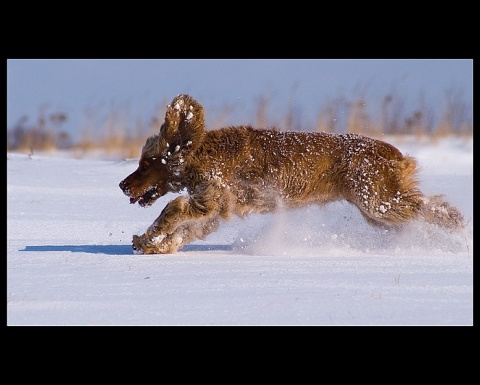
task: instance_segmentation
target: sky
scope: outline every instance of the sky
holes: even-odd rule
[[[110,110],[125,113],[131,127],[138,121],[149,122],[158,110],[180,93],[189,93],[205,107],[207,126],[212,124],[227,109],[231,111],[226,120],[227,124],[242,124],[253,123],[260,99],[265,97],[269,102],[269,119],[275,121],[275,116],[284,116],[287,108],[292,105],[299,112],[301,129],[308,130],[315,122],[322,105],[337,97],[343,97],[351,100],[363,97],[370,106],[379,105],[388,94],[393,93],[405,100],[406,108],[412,110],[423,99],[437,116],[441,114],[448,89],[460,92],[467,105],[473,107],[473,59],[218,59],[7,59],[7,129],[11,129],[22,116],[27,116],[29,124],[34,124],[42,110],[46,114],[62,112],[68,116],[63,128],[76,139],[94,115],[106,116]]]
[[[420,164],[419,180],[422,191],[427,195],[444,194],[444,199],[459,209],[465,217],[466,228],[458,232],[450,232],[420,221],[409,224],[399,231],[370,226],[355,207],[343,201],[273,214],[255,215],[225,221],[205,239],[192,242],[176,253],[168,255],[133,255],[131,244],[132,234],[142,234],[155,220],[167,202],[175,198],[176,194],[166,194],[148,208],[132,205],[118,186],[119,182],[137,168],[137,159],[107,160],[75,159],[63,153],[58,155],[7,153],[7,274],[6,297],[7,325],[456,325],[473,325],[473,139],[450,136],[435,142],[403,139],[393,143],[403,152],[414,156]]]

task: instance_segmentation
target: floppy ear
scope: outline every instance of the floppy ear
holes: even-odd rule
[[[172,100],[171,104],[167,106],[165,117],[165,121],[160,128],[160,142],[159,144],[162,155],[166,162],[187,156],[189,152],[192,152],[200,146],[203,139],[204,129],[204,109],[197,101],[190,96],[185,94],[180,94]]]

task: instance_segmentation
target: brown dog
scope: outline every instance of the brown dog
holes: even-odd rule
[[[242,216],[247,214],[273,212],[280,207],[299,207],[311,204],[320,204],[343,199],[357,206],[366,219],[372,224],[395,226],[423,216],[426,221],[450,228],[463,227],[463,218],[459,211],[442,200],[441,196],[425,197],[417,187],[415,159],[407,156],[388,143],[358,135],[297,132],[282,132],[275,130],[259,130],[248,126],[230,127],[208,131],[204,128],[204,108],[189,95],[178,95],[169,105],[159,134],[148,138],[143,148],[138,169],[120,183],[120,187],[133,204],[137,202],[143,207],[152,205],[158,198],[169,192],[179,192],[185,188],[189,197],[180,196],[168,203],[159,216],[142,236],[133,235],[133,251],[140,254],[173,253],[185,244],[197,239],[202,239],[218,227],[220,219],[229,219],[232,214]]]

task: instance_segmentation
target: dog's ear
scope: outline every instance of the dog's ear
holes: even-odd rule
[[[165,158],[176,158],[180,156],[185,157],[200,146],[203,139],[204,129],[204,109],[195,99],[188,95],[184,94],[180,94],[173,99],[170,105],[168,105],[165,116],[165,120],[160,129],[160,151],[165,154]]]

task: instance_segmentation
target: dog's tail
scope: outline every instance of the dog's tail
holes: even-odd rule
[[[463,228],[465,225],[463,216],[458,209],[450,205],[448,202],[444,201],[442,194],[428,197],[424,196],[420,198],[421,205],[420,210],[422,216],[427,222],[435,224],[451,229],[456,229]]]

